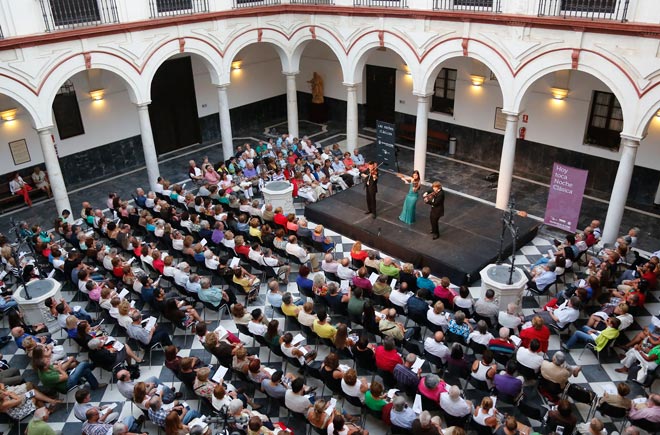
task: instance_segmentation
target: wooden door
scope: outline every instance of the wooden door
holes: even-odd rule
[[[396,69],[377,66],[366,65],[366,91],[367,97],[366,106],[366,126],[375,128],[377,120],[394,123],[395,117],[395,100],[396,78]]]

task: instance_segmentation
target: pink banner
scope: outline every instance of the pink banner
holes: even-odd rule
[[[579,217],[588,174],[588,171],[567,166],[554,162],[551,183],[547,202],[544,222],[549,225],[571,232],[575,232],[577,227]]]

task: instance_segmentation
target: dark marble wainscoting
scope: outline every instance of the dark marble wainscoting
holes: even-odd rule
[[[264,125],[270,125],[275,124],[283,120],[286,121],[287,114],[286,99],[286,95],[284,94],[253,103],[237,107],[230,109],[230,114],[233,136],[242,136],[247,134],[260,136],[263,131]],[[218,113],[215,113],[199,118],[202,141],[203,144],[215,143],[221,140],[221,133]]]
[[[327,119],[323,121],[331,120],[335,122],[346,122],[346,101],[327,97],[324,97],[325,114]],[[299,119],[304,120],[312,120],[311,113],[312,97],[311,93],[303,92],[298,91],[297,94]]]
[[[71,155],[60,158],[60,164],[66,185],[68,189],[109,177],[137,168],[145,164],[141,137],[138,135],[87,150]]]
[[[567,165],[589,171],[585,193],[604,199],[609,199],[619,162],[587,154],[530,141],[517,139],[516,154],[514,169],[516,175],[545,183],[549,182],[554,161]],[[451,137],[456,137],[457,143],[455,158],[495,169],[499,168],[503,141],[503,135],[429,119],[428,131],[437,131],[446,133]],[[637,206],[652,206],[660,178],[660,171],[635,166],[627,203]],[[416,116],[397,112],[395,118],[397,125],[406,124],[415,125]],[[448,151],[448,144],[429,145],[429,151],[445,155]],[[401,143],[414,144],[409,141],[401,140]]]

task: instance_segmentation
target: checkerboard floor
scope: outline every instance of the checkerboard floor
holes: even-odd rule
[[[578,349],[570,351],[567,357],[568,362],[582,367],[581,373],[569,381],[592,389],[600,396],[607,384],[626,380],[626,376],[613,370],[620,366],[616,355],[607,356],[599,363],[593,353]],[[204,415],[211,415],[211,409],[196,399],[194,393],[181,384],[164,365],[164,354],[155,351],[150,365],[143,363],[141,367],[141,379],[154,376],[182,391],[186,400],[193,409],[199,408]],[[518,250],[515,259],[516,264],[528,268],[551,248],[551,241],[554,234],[541,231],[539,236]],[[113,385],[92,393],[92,402],[96,404],[116,403],[122,417],[129,415],[140,416],[140,411],[124,399]],[[198,356],[203,362],[218,365],[203,348],[200,342],[191,335],[185,336],[183,330],[175,329],[174,342],[181,350],[181,355]],[[38,384],[38,378],[29,365],[28,357],[11,342],[0,350],[11,366],[19,368],[26,380]],[[641,315],[635,317],[635,322],[623,335],[629,339],[650,323],[651,317],[660,311],[659,291],[648,296],[645,308]],[[82,423],[73,415],[73,411],[62,408],[50,416],[49,425],[65,434],[81,433]],[[282,368],[282,360],[275,355],[269,355],[268,349],[255,347],[250,337],[241,336],[251,353],[256,353],[267,366],[278,369]],[[286,421],[298,435],[304,432],[303,423],[287,419],[287,411],[274,405],[267,413],[273,421]],[[328,234],[336,244],[335,257],[340,258],[348,254],[354,241],[328,230]],[[251,303],[251,308],[261,307],[269,318],[279,318],[281,326],[284,320],[269,307],[265,307],[266,286],[263,285],[257,302]],[[511,406],[497,406],[501,413],[514,413],[520,420],[543,433],[541,422],[528,419]],[[388,428],[380,421],[368,416],[365,427],[373,434],[385,434]],[[526,403],[534,407],[542,407],[542,402],[533,385],[525,388]],[[63,343],[68,353],[83,361],[87,359],[85,352],[81,352],[75,343],[65,339]],[[526,295],[523,300],[523,311],[525,315],[532,314],[534,309],[539,307],[539,300]],[[17,427],[9,423],[5,415],[0,418],[0,432],[17,435]],[[236,333],[236,328],[231,318],[225,315],[220,321],[214,321],[210,326],[215,328],[219,324]],[[317,395],[330,396],[330,391],[324,390],[320,379],[307,378],[308,385],[318,386]],[[264,394],[258,391],[254,394],[256,402],[264,406],[259,412],[267,412],[269,402]],[[467,385],[465,395],[474,401],[479,402],[483,394]],[[548,356],[560,349],[559,338],[555,335],[551,335]],[[576,408],[583,422],[589,414],[589,407],[577,403]],[[123,337],[125,333],[117,326],[108,325],[107,332],[116,337]],[[109,380],[110,373],[96,369],[94,374],[105,383]],[[298,296],[295,280],[296,274],[292,273],[288,291]],[[482,291],[478,281],[470,289],[474,298],[479,297]],[[148,421],[143,428],[147,433],[156,434],[159,430]],[[322,361],[330,349],[320,345],[317,359]],[[631,381],[634,396],[644,394],[642,387]],[[604,417],[609,434],[616,432],[616,426]],[[345,410],[352,414],[358,414],[359,410],[346,403]],[[9,335],[5,319],[0,330],[3,335]],[[207,319],[218,319],[217,313],[206,312]],[[73,300],[74,292],[64,292],[66,299]],[[427,362],[423,368],[423,372],[431,372]],[[91,305],[84,308],[90,311],[95,311]],[[341,363],[352,365],[352,361],[346,360]],[[68,401],[73,402],[72,393]],[[298,214],[302,215],[303,210],[298,210]],[[285,329],[295,334],[295,330]]]

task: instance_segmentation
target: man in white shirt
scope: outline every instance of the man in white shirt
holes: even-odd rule
[[[176,284],[180,286],[185,287],[188,281],[190,273],[190,265],[186,262],[182,262],[177,265],[177,270],[174,275],[174,280]]]
[[[286,391],[285,396],[285,406],[290,410],[297,413],[306,414],[308,408],[312,406],[309,398],[304,395],[304,379],[299,377],[291,382],[291,388]]]
[[[312,267],[312,271],[317,271],[319,264],[319,253],[315,253],[311,254],[309,253],[297,243],[297,236],[291,235],[288,240],[288,244],[286,246],[286,253],[294,256],[298,258],[301,263],[305,263],[310,262]]]
[[[562,329],[569,324],[577,320],[579,316],[579,312],[581,305],[581,301],[579,297],[574,295],[555,309],[547,307],[547,311],[541,311],[536,314],[541,317],[545,321],[547,325],[555,325],[559,328]],[[531,315],[525,320],[530,320],[535,316]]]
[[[443,343],[444,337],[444,333],[441,331],[437,331],[433,337],[427,337],[424,342],[424,350],[433,355],[441,359],[445,364],[450,353],[448,347]]]
[[[261,251],[261,246],[257,243],[255,243],[250,249],[248,254],[248,258],[256,263],[260,265],[264,265],[263,259],[263,255]]]
[[[261,309],[257,308],[251,312],[252,320],[248,324],[248,330],[254,335],[263,336],[267,331],[267,326],[263,322],[263,314]]]
[[[451,386],[447,392],[440,393],[440,407],[449,415],[460,418],[466,416],[472,412],[473,407],[472,402],[466,400],[460,396],[460,389],[456,386]]]
[[[405,307],[409,298],[411,297],[413,293],[408,291],[407,282],[402,282],[398,290],[395,290],[390,293],[390,297],[389,299],[391,303],[397,306]]]
[[[500,325],[508,328],[516,330],[522,322],[523,318],[518,314],[518,309],[517,305],[513,303],[509,303],[506,311],[501,311],[498,316],[498,321]]]
[[[356,275],[355,271],[349,267],[350,261],[348,258],[343,258],[337,268],[337,272],[336,273],[340,280],[352,280]]]
[[[326,253],[323,261],[321,267],[324,272],[325,272],[331,273],[336,275],[339,264],[338,262],[334,260],[333,255],[330,253]]]
[[[475,312],[481,316],[481,317],[485,317],[490,319],[493,324],[499,312],[499,303],[495,299],[495,293],[492,289],[488,289],[485,294],[485,297],[477,300],[475,304]]]
[[[533,370],[538,373],[542,364],[544,360],[543,354],[539,351],[541,347],[538,339],[532,339],[529,346],[529,349],[522,346],[518,348],[516,355],[516,359],[520,364]]]

